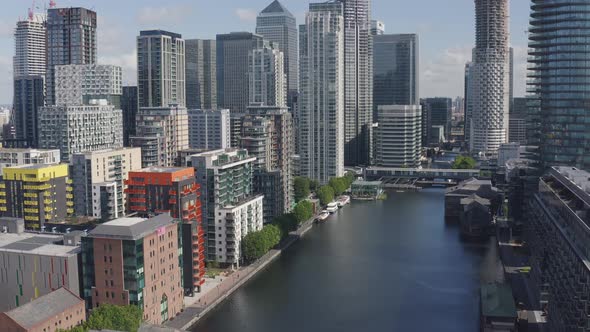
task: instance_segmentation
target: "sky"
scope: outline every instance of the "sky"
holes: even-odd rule
[[[58,7],[78,6],[95,10],[98,15],[98,63],[123,66],[123,83],[136,84],[136,60],[135,41],[140,30],[163,29],[179,33],[186,39],[194,38],[215,39],[216,34],[237,31],[254,31],[256,15],[273,0],[76,0],[56,0]],[[385,22],[386,33],[418,33],[420,42],[420,97],[433,97],[437,96],[454,97],[463,95],[463,80],[464,64],[471,59],[471,50],[475,41],[474,20],[474,0],[372,0],[372,18]],[[1,0],[0,21],[0,104],[12,104],[12,58],[14,54],[14,42],[13,33],[17,21],[26,17],[28,8],[32,6],[33,0]],[[529,0],[511,0],[511,42],[515,52],[515,96],[523,96],[525,88],[527,31],[529,8]],[[309,2],[305,0],[282,0],[283,4],[297,17],[297,24],[304,23],[304,17]],[[37,0],[35,5],[41,12],[48,0]]]

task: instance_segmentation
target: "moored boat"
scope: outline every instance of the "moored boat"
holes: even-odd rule
[[[334,202],[328,204],[326,210],[330,213],[332,214],[338,211],[339,208],[338,203]]]

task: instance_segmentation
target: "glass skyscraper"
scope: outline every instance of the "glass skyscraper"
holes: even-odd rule
[[[530,95],[528,121],[528,144],[539,146],[541,160],[546,166],[559,165],[573,166],[590,171],[590,47],[590,3],[571,0],[554,0],[549,2],[542,0],[532,0],[529,36],[529,68],[527,86],[527,91]]]

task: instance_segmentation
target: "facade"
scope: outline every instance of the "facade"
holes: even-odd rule
[[[141,148],[123,148],[117,149],[85,152],[72,155],[70,166],[74,200],[74,208],[76,216],[89,216],[104,221],[116,219],[126,215],[126,200],[123,192],[126,187],[124,180],[128,178],[129,172],[141,169]]]
[[[471,83],[473,63],[469,62],[465,64],[464,81],[464,138],[467,145],[470,141],[469,135],[471,131],[470,127],[472,114],[471,111],[473,106],[472,103]]]
[[[18,234],[3,234],[0,238],[0,261],[3,267],[4,277],[0,283],[0,290],[3,295],[0,299],[0,312],[11,310],[22,306],[62,287],[69,289],[74,295],[79,295],[81,285],[79,281],[78,261],[80,253],[80,246],[66,246],[57,244],[63,242],[63,236],[56,236],[44,234],[22,233]]]
[[[448,140],[450,137],[452,122],[452,99],[448,98],[442,98],[426,98],[421,100],[421,104],[427,117],[426,121],[427,125],[425,129],[425,133],[429,133],[431,128],[434,126],[440,126],[444,128],[444,135]],[[427,134],[428,142],[436,144],[440,143],[438,140],[434,141],[430,139],[431,135]]]
[[[50,106],[39,108],[39,147],[43,149],[60,149],[62,161],[69,162],[73,154],[81,152],[123,148],[123,130],[122,111],[109,104],[104,100],[92,101],[90,105],[68,106]]]
[[[140,147],[142,152],[142,168],[155,166],[170,167],[175,165],[179,150],[189,149],[188,126],[188,116],[186,108],[173,106],[171,107],[140,108],[136,117],[136,136],[130,138],[131,145],[135,147]]]
[[[126,183],[128,187],[125,191],[127,198],[127,210],[144,217],[160,213],[167,213],[174,218],[182,222],[180,235],[183,255],[181,264],[183,271],[183,284],[186,294],[192,295],[195,290],[199,291],[204,281],[205,268],[204,239],[204,232],[202,227],[201,206],[199,187],[196,183],[194,170],[190,168],[165,168],[154,167],[131,172]]]
[[[185,61],[186,61],[185,75],[186,83],[186,107],[189,109],[217,109],[217,90],[216,63],[217,59],[216,50],[216,40],[209,40],[191,39],[185,41],[186,49]]]
[[[159,30],[150,30],[148,31],[141,31],[137,39],[137,53],[138,95],[139,107],[167,107],[170,105],[186,106],[185,87],[185,42],[180,34]]]
[[[38,129],[39,131],[38,116],[39,108],[45,106],[45,80],[43,76],[21,76],[14,79],[14,105],[12,122],[15,126],[16,134],[17,139],[24,142],[29,147],[38,147],[39,143]]]
[[[300,26],[300,95],[298,99],[299,126],[298,131],[299,152],[301,157],[300,171],[302,175],[326,184],[330,178],[344,175],[344,84],[344,29],[343,4],[339,2],[327,3],[310,4],[309,11],[306,16],[306,24]]]
[[[277,0],[275,0],[263,10],[259,14],[256,21],[256,34],[262,35],[264,39],[278,44],[279,50],[284,54],[284,71],[286,75],[287,97],[287,104],[291,109],[298,92],[298,51],[297,30],[296,19],[290,11],[286,8]]]
[[[507,0],[475,0],[476,26],[476,45],[473,51],[470,84],[470,96],[471,100],[469,132],[469,149],[473,152],[496,153],[501,144],[508,142],[510,94],[510,64],[509,35],[509,8]]]
[[[589,97],[585,91],[590,82],[590,76],[587,72],[590,51],[585,46],[590,39],[588,35],[590,28],[588,24],[590,17],[587,12],[590,8],[590,3],[564,0],[553,3],[537,0],[533,0],[531,6],[531,14],[529,32],[529,66],[527,87],[530,97],[529,106],[530,118],[527,125],[530,131],[527,135],[529,145],[539,146],[540,158],[544,166],[564,165],[571,166],[590,171],[590,131],[589,127],[590,111]]]
[[[371,35],[376,36],[385,34],[385,25],[382,21],[376,20],[371,20]]]
[[[350,166],[364,165],[368,166],[371,160],[372,152],[372,135],[371,131],[373,122],[373,39],[371,35],[371,11],[370,0],[339,0],[343,4],[344,26],[344,145],[344,164]]]
[[[26,229],[41,230],[46,222],[58,222],[73,214],[73,197],[68,172],[68,166],[64,164],[52,165],[36,164],[38,165],[27,165],[3,168],[3,177],[0,183],[0,211],[2,216],[20,218],[25,220]]]
[[[209,150],[218,149],[225,149],[231,147],[231,137],[230,128],[231,130],[230,114],[230,110],[188,110],[189,146],[192,149],[205,149]]]
[[[5,331],[47,332],[52,331],[66,331],[86,321],[85,303],[80,297],[67,289],[62,287],[48,294],[42,296],[20,307],[0,314],[0,330]]]
[[[541,307],[547,308],[547,329],[553,331],[583,331],[588,325],[590,320],[586,314],[586,299],[590,285],[590,269],[587,264],[590,245],[590,232],[587,226],[590,221],[590,173],[571,167],[552,167],[540,180],[537,193],[529,201],[525,211],[531,224],[527,230],[528,236],[527,241],[532,249],[531,266],[531,277],[539,287]]]
[[[161,324],[177,316],[183,307],[182,270],[180,263],[182,259],[182,251],[180,247],[180,229],[178,221],[165,214],[150,219],[138,218],[122,218],[99,225],[86,236],[82,238],[84,297],[89,308],[95,308],[104,303],[116,305],[137,305],[143,312],[143,321],[152,324]]]
[[[59,65],[76,64],[92,64],[96,63],[97,53],[97,39],[96,35],[97,21],[97,13],[89,9],[72,7],[73,8],[52,8],[48,9],[46,26],[47,32],[47,75],[46,77],[47,105],[56,105],[55,90],[55,67]]]
[[[390,106],[379,106],[378,113],[378,126],[375,130],[375,165],[383,167],[419,167],[422,149],[421,139],[422,113],[420,106],[408,105],[392,105]]]
[[[32,164],[58,164],[60,161],[60,151],[57,149],[49,150],[27,149],[20,149],[0,148],[0,176],[3,168]]]
[[[262,229],[263,219],[262,196],[254,196],[253,191],[253,165],[255,158],[249,156],[246,150],[228,149],[204,152],[190,157],[190,166],[194,167],[197,181],[201,189],[201,204],[203,208],[203,225],[205,233],[206,257],[208,261],[215,261],[226,264],[239,264],[241,257],[240,241],[251,231]],[[234,215],[251,210],[245,216],[232,219]]]
[[[15,78],[26,76],[45,76],[46,72],[46,62],[47,58],[46,54],[46,30],[45,23],[46,17],[42,14],[32,14],[26,20],[18,21],[16,27],[14,35],[15,45],[15,55],[13,61],[13,74]]]
[[[62,106],[69,106],[88,105],[90,101],[98,99],[107,100],[110,105],[114,105],[116,109],[120,109],[121,105],[122,85],[122,68],[118,66],[108,65],[85,64],[81,65],[75,64],[70,65],[65,65],[55,66],[55,105]]]
[[[278,44],[265,42],[261,48],[253,49],[249,54],[248,67],[249,87],[248,85],[249,95],[249,104],[261,104],[271,106],[285,107],[287,104],[287,84],[284,66],[284,58],[283,53],[278,49]]]
[[[518,143],[522,145],[526,145],[527,143],[526,133],[527,127],[527,98],[519,97],[521,98],[513,98],[513,107],[511,110],[509,122],[509,143]]]
[[[124,86],[122,89],[121,103],[121,107],[123,114],[123,134],[124,146],[130,146],[130,137],[136,136],[136,117],[138,110],[138,101],[137,97],[138,93],[138,89],[137,86]]]
[[[249,100],[249,82],[248,69],[249,55],[252,50],[262,47],[264,43],[263,37],[259,35],[246,32],[235,32],[227,34],[221,34],[217,35],[216,43],[217,55],[217,103],[220,108],[228,109],[233,113],[245,113]]]

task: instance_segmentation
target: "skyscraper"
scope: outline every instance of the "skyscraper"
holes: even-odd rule
[[[297,27],[295,17],[277,0],[276,0],[259,13],[257,18],[256,33],[262,36],[267,40],[271,42],[278,43],[279,50],[284,53],[284,70],[286,75],[287,95],[287,105],[292,108],[294,100],[298,92],[298,68]]]
[[[39,135],[38,114],[39,108],[44,106],[44,84],[45,80],[43,76],[20,76],[14,79],[14,89],[13,112],[11,122],[15,127],[17,140],[22,142],[29,147],[38,147],[39,143]]]
[[[283,54],[278,48],[278,44],[274,43],[269,43],[265,41],[262,47],[252,50],[249,55],[248,67],[249,87],[249,104],[259,104],[271,106],[283,107],[287,105],[287,91],[286,76],[284,72],[284,58]]]
[[[300,170],[302,175],[326,183],[333,177],[342,176],[344,172],[344,15],[344,5],[338,1],[327,3],[311,3],[306,18],[306,24],[300,26],[300,95],[298,99],[299,119],[298,137],[301,156]]]
[[[464,80],[464,139],[468,146],[470,139],[470,135],[469,137],[470,132],[471,116],[472,103],[471,88],[472,66],[473,66],[472,62],[465,63]]]
[[[429,127],[424,129],[430,134],[432,126],[442,127],[444,131],[444,135],[447,140],[450,139],[452,116],[452,100],[449,98],[438,97],[436,98],[426,98],[422,100],[422,107],[427,109],[426,115],[429,119],[425,120]],[[430,143],[441,143],[437,140],[433,140],[429,134],[427,138]]]
[[[372,139],[371,129],[373,122],[373,49],[371,32],[370,7],[370,0],[339,0],[343,3],[344,17],[344,95],[345,99],[344,108],[344,116],[345,164],[350,166],[363,165],[369,165],[371,159]]]
[[[97,20],[96,12],[83,8],[48,8],[46,28],[47,28],[47,76],[46,80],[47,96],[46,104],[51,106],[55,104],[55,66],[59,65],[76,64],[95,64],[97,55],[97,40],[96,36]]]
[[[216,50],[216,40],[209,40],[191,39],[185,41],[186,47],[186,52],[185,56],[186,64],[186,105],[188,109],[217,109],[217,103]]]
[[[590,171],[590,96],[587,92],[590,82],[590,75],[588,71],[590,59],[590,51],[586,46],[589,42],[590,3],[570,0],[564,0],[552,3],[538,0],[532,0],[529,36],[529,67],[527,89],[531,94],[528,102],[529,106],[527,144],[538,145],[542,163],[546,166],[561,165],[573,166]]]
[[[138,89],[137,86],[123,86],[122,89],[121,104],[121,108],[123,112],[123,130],[124,146],[130,146],[130,137],[136,136],[136,116],[138,109],[138,101],[137,97],[138,93]]]
[[[475,0],[476,26],[476,45],[473,51],[472,59],[471,88],[471,97],[472,104],[470,108],[471,116],[469,139],[469,147],[472,152],[483,152],[496,153],[501,144],[508,142],[510,94],[510,67],[509,30],[509,11],[508,0]]]
[[[14,74],[15,78],[23,76],[45,76],[46,72],[46,38],[45,15],[39,14],[34,14],[26,20],[17,22],[17,26],[14,34],[15,42],[15,55],[13,60]]]
[[[381,35],[385,34],[385,25],[382,21],[376,20],[371,20],[371,34],[374,36]]]
[[[246,32],[234,32],[227,34],[221,34],[217,35],[217,89],[218,107],[228,109],[233,113],[245,113],[249,102],[249,88],[248,67],[249,55],[252,50],[259,48],[263,46],[263,37],[259,35]]]
[[[137,38],[138,94],[139,107],[167,107],[171,105],[176,105],[184,107],[186,103],[185,92],[185,42],[180,34],[170,32],[161,30],[150,30],[148,31],[141,31]]]

